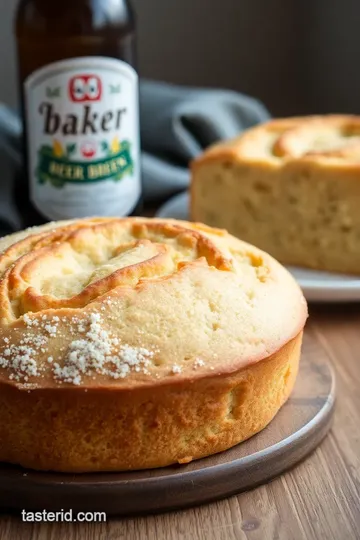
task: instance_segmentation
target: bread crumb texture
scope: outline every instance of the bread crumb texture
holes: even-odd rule
[[[360,198],[360,117],[331,115],[320,117],[306,117],[272,121],[246,131],[243,135],[231,141],[215,145],[194,162],[192,169],[191,210],[192,218],[217,227],[225,228],[234,235],[259,247],[268,252],[282,263],[332,271],[360,274],[360,214],[358,210]]]

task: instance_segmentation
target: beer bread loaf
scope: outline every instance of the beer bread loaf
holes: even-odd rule
[[[269,255],[231,236],[224,231],[186,222],[133,218],[109,219],[54,223],[3,238],[0,244],[0,460],[40,470],[79,472],[142,469],[186,462],[224,450],[252,436],[268,424],[289,396],[297,374],[303,328],[307,317],[306,303],[298,286],[288,272]]]
[[[215,145],[196,160],[192,167],[191,208],[192,219],[209,225],[228,229],[230,233],[263,249],[285,264],[346,273],[360,274],[360,117],[331,115],[323,117],[310,117],[275,120],[249,130],[235,140]]]

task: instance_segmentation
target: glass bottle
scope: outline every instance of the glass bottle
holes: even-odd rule
[[[135,60],[135,26],[134,13],[128,0],[62,0],[58,2],[46,0],[21,0],[16,17],[16,29],[24,134],[25,172],[18,176],[15,197],[25,227],[50,221],[95,216],[122,216],[138,214],[141,204],[140,149],[138,78]]]

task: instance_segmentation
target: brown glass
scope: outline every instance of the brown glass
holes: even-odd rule
[[[23,227],[43,223],[49,220],[36,210],[29,199],[29,189],[27,147],[26,141],[29,135],[26,123],[24,92],[24,80],[36,70],[57,61],[84,56],[101,56],[120,59],[128,63],[136,69],[135,24],[134,12],[127,0],[21,0],[18,8],[16,20],[16,30],[22,110],[24,121],[24,135],[23,148],[25,165],[23,171],[19,173],[15,185],[15,200],[21,216]],[[141,207],[140,199],[132,215],[137,215]]]

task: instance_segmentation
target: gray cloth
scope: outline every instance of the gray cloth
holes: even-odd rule
[[[216,141],[233,137],[245,129],[268,119],[269,114],[263,105],[253,98],[227,90],[196,89],[142,80],[140,86],[140,106],[142,153],[142,171],[145,200],[150,201],[163,199],[188,188],[189,181],[188,163],[207,147]],[[4,178],[10,178],[11,174],[5,171],[11,162],[17,167],[21,166],[21,122],[17,115],[5,107],[0,105],[0,166],[2,170],[2,181],[0,185],[0,216],[15,226],[17,221],[14,208],[11,203],[8,182],[4,182]]]
[[[263,105],[253,98],[227,90],[197,89],[143,81],[140,94],[141,130],[143,153],[143,175],[145,195],[147,199],[164,198],[187,188],[189,181],[188,163],[211,144],[219,140],[232,138],[247,128],[270,118],[269,114]]]

